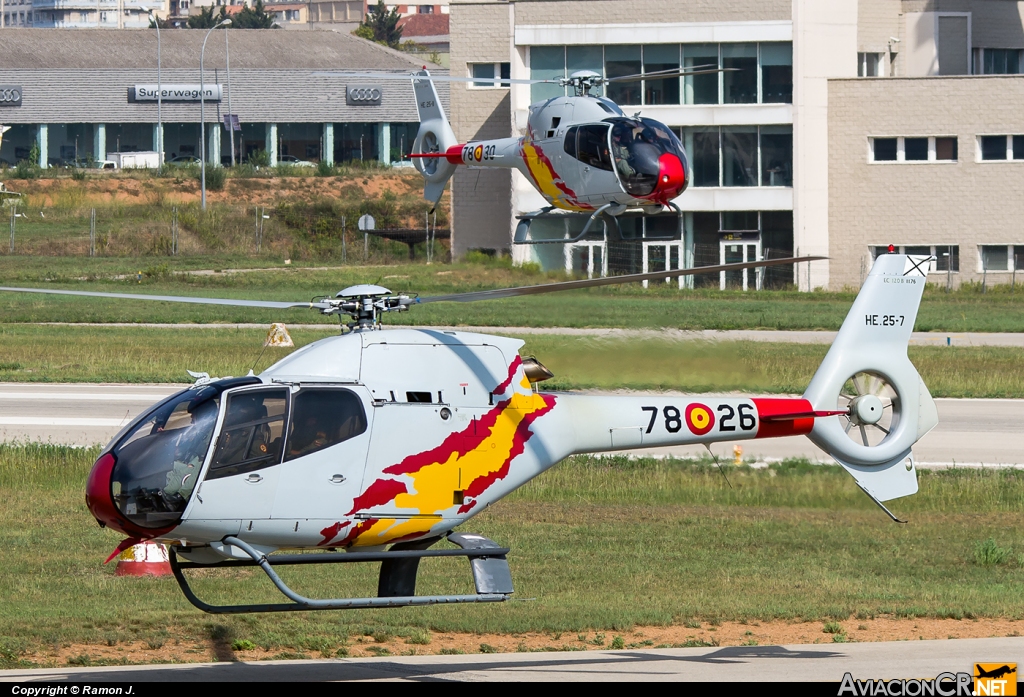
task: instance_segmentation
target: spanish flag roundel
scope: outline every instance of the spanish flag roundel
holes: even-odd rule
[[[715,419],[713,411],[703,404],[697,403],[692,403],[686,407],[685,414],[685,418],[687,426],[694,435],[701,436],[707,433],[714,427]]]

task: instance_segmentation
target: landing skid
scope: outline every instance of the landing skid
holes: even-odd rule
[[[210,614],[227,614],[316,610],[381,608],[459,603],[500,602],[507,600],[513,592],[511,577],[506,557],[509,550],[482,536],[465,533],[452,533],[446,538],[462,549],[426,550],[440,538],[408,543],[400,543],[383,552],[319,553],[266,556],[235,536],[227,536],[222,541],[245,552],[252,560],[230,560],[214,564],[179,562],[174,547],[170,549],[169,559],[172,571],[185,597],[197,608]],[[274,570],[274,566],[309,564],[355,563],[360,562],[381,562],[377,597],[329,599],[310,599],[296,593],[283,582]],[[195,595],[183,573],[183,569],[241,567],[259,566],[290,603],[239,605],[212,605],[204,602]],[[415,596],[415,586],[419,560],[427,557],[469,557],[477,593],[469,595],[443,595]]]
[[[530,245],[549,244],[571,244],[583,240],[590,231],[592,226],[602,215],[614,225],[614,235],[621,240],[621,229],[618,222],[617,217],[627,210],[636,210],[630,209],[621,204],[609,203],[601,206],[590,215],[582,231],[574,237],[569,237],[546,239],[530,239],[528,235],[531,222],[535,219],[543,217],[549,217],[554,208],[547,207],[539,211],[518,216],[519,221],[517,225],[513,239],[514,244]],[[679,222],[679,236],[683,237],[683,213],[674,202],[667,202],[666,206],[676,212]],[[569,215],[564,213],[559,215]]]

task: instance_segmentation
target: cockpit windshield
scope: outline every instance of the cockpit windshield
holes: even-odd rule
[[[666,153],[676,155],[685,168],[685,156],[677,137],[667,126],[651,119],[610,118],[605,120],[612,123],[611,135],[612,155],[614,159],[615,169],[626,192],[635,196],[647,196],[654,192],[657,185],[660,171],[660,157]]]
[[[218,415],[220,390],[184,390],[156,407],[136,427],[126,434],[112,451],[116,461],[112,474],[112,493],[114,501],[121,514],[140,527],[158,528],[177,523],[183,513],[194,488],[210,445]]]

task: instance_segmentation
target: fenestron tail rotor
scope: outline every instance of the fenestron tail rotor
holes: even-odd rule
[[[848,380],[839,396],[839,408],[846,408],[847,412],[839,417],[843,424],[844,431],[854,442],[867,447],[873,447],[881,444],[897,426],[899,422],[901,407],[898,392],[886,377],[877,372],[863,371],[855,374]]]

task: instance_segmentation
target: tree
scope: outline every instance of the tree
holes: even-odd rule
[[[225,9],[222,5],[220,12],[220,17],[215,16],[213,6],[208,6],[200,9],[200,14],[189,16],[187,22],[189,28],[204,29],[208,29],[213,27],[225,17]]]
[[[403,29],[397,26],[400,16],[397,11],[397,7],[389,12],[382,0],[378,0],[377,4],[369,10],[364,20],[354,33],[358,36],[398,49],[402,36]]]
[[[266,12],[263,0],[255,0],[251,9],[246,3],[241,10],[232,19],[232,28],[251,29],[266,29],[275,28],[275,23],[272,15]]]

